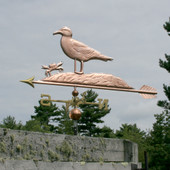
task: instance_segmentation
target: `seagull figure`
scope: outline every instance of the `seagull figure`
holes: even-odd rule
[[[84,66],[84,62],[86,62],[90,60],[104,60],[102,61],[114,60],[110,57],[108,57],[95,50],[80,42],[74,39],[72,39],[72,33],[71,29],[67,27],[63,27],[63,28],[53,33],[53,35],[60,34],[62,35],[60,43],[63,51],[66,55],[72,59],[74,59],[74,72],[78,74],[83,74],[84,72],[83,70]],[[77,72],[76,69],[76,60],[77,60],[81,63],[80,68],[80,72]]]

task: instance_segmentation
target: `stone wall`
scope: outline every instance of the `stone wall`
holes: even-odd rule
[[[138,148],[136,144],[127,140],[114,139],[104,138],[99,138],[79,136],[75,136],[56,134],[45,133],[22,131],[6,129],[0,129],[0,162],[3,163],[4,167],[6,166],[6,162],[14,160],[16,161],[23,160],[23,164],[25,160],[31,160],[34,162],[39,162],[39,166],[43,162],[59,163],[65,162],[69,163],[80,162],[78,163],[84,162],[88,163],[87,167],[91,161],[91,163],[96,163],[96,166],[98,166],[98,163],[103,164],[112,162],[112,163],[120,163],[120,165],[126,162],[129,167],[132,162],[138,165]],[[111,166],[108,163],[107,166]],[[78,166],[77,164],[74,165]]]
[[[0,162],[0,170],[136,170],[139,166],[135,165],[137,164],[129,163],[95,163],[77,162],[44,162],[40,161],[24,160],[6,160],[4,163]]]

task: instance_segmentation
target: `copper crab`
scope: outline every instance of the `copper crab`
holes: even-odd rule
[[[42,69],[48,69],[45,71],[45,75],[48,76],[46,77],[51,76],[51,71],[58,70],[59,70],[59,72],[63,71],[64,70],[63,67],[61,67],[63,63],[64,62],[59,62],[58,64],[54,63],[49,65],[49,66],[42,65]]]

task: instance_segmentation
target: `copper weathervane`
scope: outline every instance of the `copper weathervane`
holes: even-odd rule
[[[49,66],[42,65],[42,69],[46,69],[45,73],[46,77],[41,80],[34,80],[34,77],[26,80],[20,81],[30,85],[34,88],[34,84],[56,85],[59,86],[70,86],[74,87],[73,95],[73,99],[68,101],[60,100],[52,100],[50,95],[42,94],[41,104],[46,105],[50,104],[45,102],[49,101],[54,102],[62,102],[66,103],[66,108],[69,108],[71,105],[74,109],[70,110],[70,117],[74,120],[78,120],[82,114],[78,108],[79,104],[94,104],[99,105],[99,108],[105,106],[105,109],[107,109],[107,104],[108,100],[101,101],[103,99],[98,99],[99,103],[90,103],[86,102],[84,96],[81,99],[76,96],[78,96],[78,92],[75,87],[90,88],[109,90],[120,91],[139,93],[142,97],[147,98],[155,98],[157,93],[155,89],[147,85],[143,85],[139,91],[130,86],[122,79],[111,74],[98,73],[84,74],[84,62],[91,60],[98,60],[109,61],[114,60],[110,57],[106,56],[82,43],[72,38],[72,33],[71,29],[67,27],[63,27],[63,28],[53,33],[53,35],[60,34],[61,36],[61,47],[64,53],[70,58],[74,60],[74,72],[69,72],[65,73],[61,72],[64,70],[62,66],[63,64],[62,62],[50,64]],[[79,73],[76,69],[76,61],[80,62],[80,70]],[[60,72],[53,75],[50,73],[55,70],[57,70]]]

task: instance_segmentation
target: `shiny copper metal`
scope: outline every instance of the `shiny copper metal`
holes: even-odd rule
[[[140,93],[142,97],[146,98],[147,98],[147,95],[148,93],[149,98],[155,98],[157,93],[156,89],[151,91],[147,90],[140,90],[130,89],[122,88],[106,87],[95,86],[89,85],[91,86],[79,85],[78,84],[76,85],[77,87],[86,88],[91,88],[98,89],[109,90],[118,91],[131,92],[136,93]],[[38,84],[50,85],[65,86],[70,86],[74,87],[75,85],[75,84],[62,83],[48,82],[43,81],[39,80],[37,81],[33,81],[32,84]],[[141,94],[145,94],[146,96],[146,97],[145,97]],[[30,83],[26,83],[30,85],[31,85]],[[150,87],[149,85],[148,87]]]
[[[49,76],[51,76],[51,72],[55,70],[59,70],[59,72],[63,71],[64,70],[63,67],[61,67],[63,64],[63,62],[59,62],[58,64],[54,63],[49,65],[49,66],[42,65],[42,69],[46,69],[45,75],[48,77]]]
[[[66,84],[76,84],[73,86],[82,85],[85,87],[87,86],[91,86],[112,87],[123,88],[132,89],[125,81],[118,77],[114,76],[110,74],[96,73],[86,74],[78,75],[80,74],[70,73],[58,73],[60,74],[56,74],[50,77],[45,77],[47,78],[42,79],[42,81],[51,82],[61,83]]]
[[[110,57],[106,56],[95,50],[80,42],[74,39],[72,39],[72,33],[71,29],[67,27],[63,27],[63,28],[53,33],[53,35],[60,34],[62,35],[61,40],[61,46],[63,50],[64,53],[69,57],[75,61],[74,66],[74,72],[78,74],[82,74],[84,73],[83,68],[84,70],[84,62],[86,62],[90,60],[101,60],[105,61],[114,60]],[[76,69],[76,60],[80,61],[81,65],[80,68],[80,72],[77,72]]]
[[[78,96],[79,92],[75,89],[74,90],[72,93],[72,94],[74,97]]]
[[[114,60],[110,57],[108,57],[82,43],[76,40],[72,39],[72,32],[70,28],[66,27],[63,28],[53,33],[53,35],[60,34],[62,35],[61,40],[61,46],[63,51],[66,55],[72,59],[74,59],[74,73],[62,73],[56,74],[52,76],[51,71],[55,70],[59,70],[60,71],[64,69],[61,67],[62,63],[63,62],[61,62],[57,64],[51,64],[48,66],[42,66],[43,69],[47,69],[45,73],[47,77],[41,80],[35,81],[33,76],[32,78],[25,80],[20,81],[26,83],[34,87],[34,84],[42,84],[51,85],[66,86],[79,87],[92,88],[109,90],[122,91],[129,92],[140,93],[142,97],[147,98],[152,98],[156,97],[157,92],[156,89],[146,85],[142,86],[140,90],[136,90],[132,87],[128,85],[125,81],[118,77],[114,76],[110,74],[97,73],[87,74],[83,74],[84,62],[86,62],[90,60],[101,60],[105,61]],[[78,93],[75,89],[72,93],[74,97],[74,101],[71,101],[69,104],[75,107],[79,104],[86,101],[81,100],[83,99],[77,99]],[[80,72],[76,72],[76,60],[77,60],[81,63]]]
[[[34,84],[42,84],[51,85],[66,86],[79,87],[92,88],[109,90],[122,91],[129,92],[140,93],[142,97],[147,98],[152,98],[156,97],[157,92],[156,89],[146,85],[142,86],[140,90],[136,90],[128,85],[127,83],[118,77],[112,76],[114,75],[102,74],[95,74],[97,73],[87,75],[87,74],[80,75],[73,73],[61,73],[48,77],[42,80],[34,81],[34,77],[24,80],[20,81],[26,83],[34,87]],[[72,76],[70,77],[70,79],[68,75]],[[75,74],[77,78],[74,77]],[[63,76],[65,77],[63,80]],[[67,79],[68,77],[68,81]],[[96,81],[95,79],[96,77]],[[83,80],[84,78],[84,82]]]
[[[81,116],[81,111],[77,108],[72,109],[69,113],[69,117],[74,120],[79,120]]]

